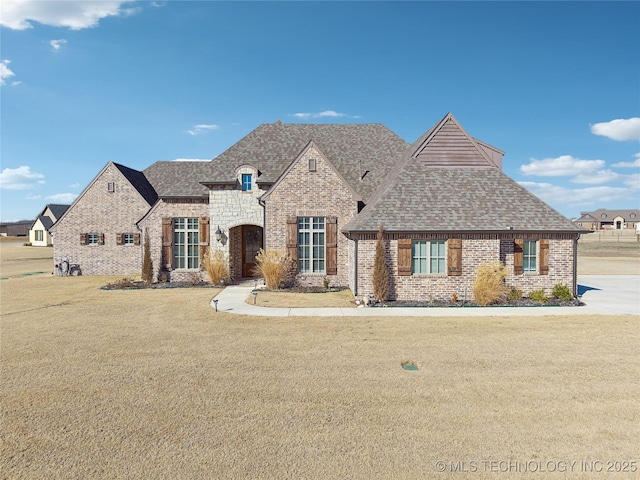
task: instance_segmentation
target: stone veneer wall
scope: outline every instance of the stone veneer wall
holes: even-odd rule
[[[116,245],[116,235],[123,233],[139,233],[136,223],[149,209],[149,205],[122,174],[113,164],[108,164],[95,180],[87,188],[82,195],[53,228],[54,248],[54,264],[66,257],[70,263],[78,263],[84,275],[140,275],[142,262],[143,243],[141,238],[140,245]],[[104,245],[80,245],[80,235],[84,233],[93,233],[104,234]],[[113,183],[114,188],[111,193],[108,188],[108,183]]]
[[[349,241],[339,230],[357,214],[357,200],[349,187],[333,168],[313,146],[306,151],[291,168],[287,174],[269,195],[266,203],[265,248],[286,249],[286,240],[287,218],[291,216],[300,217],[315,216],[320,217],[337,216],[338,241],[337,254],[337,275],[328,276],[331,286],[348,286],[351,282],[349,272]],[[299,274],[296,281],[303,285],[321,286],[326,274]],[[309,158],[316,159],[316,172],[309,171]]]
[[[507,285],[520,289],[526,295],[533,290],[542,289],[549,295],[554,285],[561,283],[567,285],[575,291],[573,270],[574,266],[574,239],[572,235],[540,236],[517,235],[507,236],[483,234],[462,235],[456,238],[462,238],[462,276],[449,276],[445,274],[398,276],[397,272],[398,238],[410,238],[418,240],[446,240],[447,236],[437,235],[397,235],[387,234],[385,244],[387,265],[390,272],[390,300],[450,300],[454,293],[460,299],[473,299],[473,287],[477,265],[498,260],[505,264],[510,273],[506,281]],[[538,240],[545,238],[549,239],[549,275],[525,272],[521,275],[513,275],[513,244],[515,238]],[[376,234],[358,235],[357,246],[358,269],[357,274],[357,295],[373,295],[372,275],[375,254]]]
[[[210,229],[213,245],[224,250],[231,258],[231,264],[232,276],[237,279],[242,276],[242,246],[241,229],[234,228],[243,225],[252,225],[264,227],[264,210],[257,199],[264,194],[265,190],[260,189],[256,182],[258,174],[257,169],[249,165],[245,165],[236,170],[236,185],[213,186],[209,194],[209,203]],[[242,174],[252,174],[252,190],[242,192],[241,185]],[[227,242],[223,245],[215,240],[214,233],[218,226],[227,238]]]
[[[154,272],[154,278],[159,279],[160,270],[162,255],[162,218],[194,218],[207,217],[209,213],[209,207],[207,199],[177,199],[175,200],[163,200],[158,203],[140,225],[143,233],[140,247],[142,250],[144,243],[144,232],[148,228],[150,243],[151,258],[153,262]],[[204,280],[208,280],[206,273],[198,270],[185,270],[173,270],[169,272],[167,280],[176,281],[187,281],[193,279],[194,275]],[[211,229],[210,224],[210,237],[213,237],[216,228]],[[138,273],[141,273],[141,261]],[[211,246],[211,238],[209,242]]]

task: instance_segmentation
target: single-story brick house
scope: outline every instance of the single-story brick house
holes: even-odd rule
[[[587,211],[581,212],[581,216],[573,221],[580,227],[591,230],[603,230],[607,229],[614,230],[640,230],[640,210],[636,209],[620,209],[614,210],[602,208],[594,211]]]
[[[348,286],[356,295],[371,295],[376,232],[383,224],[392,299],[450,299],[452,294],[470,297],[476,269],[480,263],[499,260],[509,268],[508,284],[526,291],[543,288],[549,291],[557,282],[572,286],[575,294],[577,241],[583,230],[502,173],[502,151],[470,136],[450,113],[411,145],[381,124],[263,124],[210,162],[157,162],[141,172],[109,162],[54,226],[54,259],[65,258],[80,265],[84,274],[140,274],[142,261],[142,240],[148,231],[156,275],[178,280],[198,273],[202,256],[209,246],[229,253],[234,278],[251,276],[259,248],[286,250],[298,265],[297,281],[318,286],[328,279],[331,285]]]
[[[53,225],[64,213],[69,207],[69,205],[54,204],[50,204],[45,206],[45,207],[33,223],[29,231],[29,241],[32,246],[52,246],[52,238],[50,232],[50,230]]]

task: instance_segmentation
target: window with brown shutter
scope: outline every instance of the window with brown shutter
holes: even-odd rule
[[[398,275],[403,276],[410,276],[412,272],[411,266],[412,256],[412,239],[398,239]]]
[[[100,233],[98,237],[98,245],[104,245],[105,243],[105,237],[104,233]]]
[[[539,275],[548,275],[549,271],[548,259],[549,257],[549,240],[545,239],[541,239],[539,242],[540,253],[539,268]]]
[[[209,224],[209,217],[200,217],[199,222],[199,246],[200,262],[202,262],[207,251],[209,244],[210,229]]]
[[[328,275],[337,275],[337,217],[326,217],[326,273]]]
[[[81,233],[80,236],[80,245],[87,245],[88,243],[88,234],[86,233]]]
[[[173,218],[162,218],[162,262],[165,269],[170,270],[172,269],[173,247]]]
[[[523,272],[523,251],[524,239],[514,239],[514,275],[521,275]]]
[[[134,236],[134,245],[139,246],[140,244],[141,237],[140,233],[135,233]]]
[[[297,240],[297,217],[287,217],[287,225],[286,242],[287,252],[289,256],[292,260],[297,262],[298,255],[297,254],[298,245]]]
[[[447,261],[448,275],[451,276],[462,276],[462,239],[449,239],[447,243],[448,243],[448,257]]]
[[[120,246],[123,245],[124,241],[124,234],[120,233],[118,234],[116,234],[116,245]]]

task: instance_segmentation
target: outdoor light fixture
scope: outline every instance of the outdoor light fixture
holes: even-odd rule
[[[222,236],[222,231],[220,229],[219,224],[218,227],[216,231],[215,232],[216,241],[221,242]]]
[[[216,313],[218,311],[217,307],[218,301],[218,299],[213,299],[213,301]]]
[[[258,294],[257,291],[252,292],[253,294],[253,301],[254,305],[256,304],[257,294]]]

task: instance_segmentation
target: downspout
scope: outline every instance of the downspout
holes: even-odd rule
[[[354,296],[358,296],[358,239],[354,237],[354,260],[353,258],[354,266]]]
[[[579,233],[575,239],[574,237],[573,248],[573,294],[576,298],[578,293],[577,282],[577,271],[578,249],[578,241],[580,237]]]

